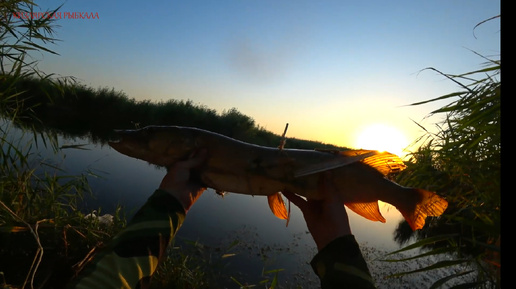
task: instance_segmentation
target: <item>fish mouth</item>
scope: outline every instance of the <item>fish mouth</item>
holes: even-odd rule
[[[108,141],[108,145],[115,150],[123,154],[127,154],[127,150],[124,148],[126,147],[122,139],[123,138],[119,138],[121,139],[113,140]]]
[[[143,129],[133,130],[114,130],[113,137],[108,141],[108,145],[115,150],[120,153],[127,156],[146,161],[155,165],[162,166],[168,166],[177,161],[183,156],[168,153],[166,150],[171,141],[166,138],[170,136],[166,134],[161,133],[167,129],[159,127],[148,127]]]
[[[134,130],[114,130],[114,134],[108,142],[108,145],[120,153],[128,155],[132,155],[131,152],[136,148],[140,146],[145,142],[144,137],[138,131]]]
[[[114,131],[110,136],[108,141],[108,145],[112,147],[116,147],[123,143],[124,139],[124,134],[125,130],[114,130]]]
[[[124,130],[114,130],[113,132],[109,134],[108,144],[120,142],[122,140],[123,134],[122,134]]]

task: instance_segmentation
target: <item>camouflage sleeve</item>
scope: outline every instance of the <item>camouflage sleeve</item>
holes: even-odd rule
[[[311,262],[312,268],[319,277],[321,281],[321,289],[340,288],[351,288],[368,289],[376,288],[365,261],[362,255],[359,247],[353,235],[349,235],[338,238],[330,243],[325,247],[315,256]]]
[[[185,217],[185,212],[181,204],[172,196],[164,191],[156,190],[123,231],[116,235],[109,245],[100,252],[75,282],[71,283],[71,288],[144,288],[157,267],[160,259],[164,254],[168,245],[183,222]]]

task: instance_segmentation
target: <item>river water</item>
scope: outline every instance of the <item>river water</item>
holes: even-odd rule
[[[308,231],[302,215],[297,207],[291,205],[291,219],[287,227],[285,220],[278,219],[270,212],[266,197],[242,195],[229,193],[221,197],[209,188],[190,210],[175,239],[196,241],[210,248],[228,248],[235,254],[228,258],[224,268],[228,274],[252,283],[264,280],[263,272],[268,270],[285,269],[279,273],[280,280],[287,284],[302,284],[303,288],[317,288],[320,283],[310,267],[309,262],[316,252],[316,247]],[[88,179],[96,199],[85,200],[85,210],[92,210],[102,206],[102,213],[112,213],[118,204],[124,208],[128,218],[138,210],[158,186],[166,170],[136,159],[120,154],[107,145],[93,143],[86,138],[69,138],[59,137],[59,144],[62,148],[56,154],[49,148],[39,145],[37,149],[37,157],[51,162],[69,174],[93,173]],[[369,221],[348,210],[352,231],[359,243],[379,288],[395,288],[402,284],[420,284],[421,280],[412,281],[384,280],[385,274],[397,272],[390,265],[376,260],[386,253],[401,248],[393,239],[393,233],[402,217],[395,208],[387,204],[381,203],[380,208],[387,222],[383,223]],[[31,141],[32,135],[25,135],[26,141]],[[79,144],[79,148],[64,148]]]

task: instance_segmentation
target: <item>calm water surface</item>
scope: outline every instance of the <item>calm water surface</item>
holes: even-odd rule
[[[205,245],[227,247],[237,239],[240,245],[240,253],[232,257],[228,270],[247,271],[255,271],[258,276],[264,268],[268,270],[281,268],[298,279],[305,279],[317,286],[318,281],[308,264],[316,251],[315,244],[307,230],[303,217],[298,208],[292,205],[291,219],[287,228],[285,221],[277,218],[270,212],[266,197],[234,194],[229,193],[222,197],[209,188],[201,197],[189,212],[187,217],[176,238],[198,241]],[[142,161],[128,157],[117,152],[107,145],[93,144],[86,138],[59,138],[60,145],[68,145],[85,144],[79,149],[74,148],[62,149],[55,155],[45,148],[38,147],[39,157],[49,158],[67,173],[78,174],[89,171],[97,175],[88,178],[95,195],[95,200],[87,200],[86,205],[90,211],[101,206],[103,213],[112,213],[118,203],[124,207],[129,218],[139,209],[158,186],[166,171]],[[371,222],[348,210],[352,230],[363,250],[393,250],[400,247],[393,241],[393,233],[398,223],[402,218],[398,211],[389,205],[385,204],[380,207],[388,223]]]

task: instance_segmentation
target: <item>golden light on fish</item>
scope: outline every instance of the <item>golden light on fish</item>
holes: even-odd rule
[[[270,208],[275,215],[282,219],[288,219],[288,212],[279,192],[292,192],[307,199],[320,200],[327,197],[321,189],[321,172],[332,171],[328,178],[334,186],[333,194],[352,211],[369,220],[386,222],[378,207],[379,200],[393,205],[407,221],[413,230],[421,229],[424,225],[427,216],[440,216],[447,207],[447,201],[434,193],[423,189],[400,186],[385,177],[390,174],[407,168],[401,159],[391,153],[381,153],[375,150],[353,150],[331,151],[308,150],[271,147],[265,147],[239,141],[213,132],[191,127],[165,126],[150,126],[142,129],[118,131],[119,141],[109,143],[115,150],[132,157],[141,159],[156,165],[167,167],[201,149],[206,149],[208,157],[198,169],[199,178],[205,186],[216,190],[251,195],[267,196]],[[387,135],[390,139],[398,136]]]
[[[392,153],[397,155],[403,157],[404,153],[403,151],[409,144],[404,134],[399,130],[395,127],[383,124],[374,124],[368,126],[358,134],[355,145],[356,148],[371,149],[377,150],[382,152],[384,151]]]

